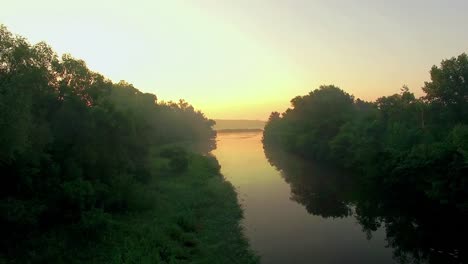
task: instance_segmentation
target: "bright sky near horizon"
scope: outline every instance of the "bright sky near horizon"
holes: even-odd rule
[[[110,1],[84,0],[79,1],[53,0],[31,1],[1,1],[0,21],[12,31],[25,37],[32,43],[45,41],[59,53],[70,53],[75,57],[85,60],[91,69],[101,73],[114,81],[126,80],[142,91],[155,93],[160,100],[176,100],[184,98],[211,118],[238,119],[267,119],[271,111],[284,111],[293,97],[305,94],[323,84],[334,84],[357,97],[369,100],[398,92],[402,85],[407,84],[417,95],[421,95],[421,85],[428,80],[430,67],[444,59],[468,52],[468,15],[468,0],[393,0],[363,0],[359,1],[337,0],[157,0]]]

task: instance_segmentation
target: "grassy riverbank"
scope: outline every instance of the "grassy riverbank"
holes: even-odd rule
[[[241,231],[240,222],[242,215],[233,186],[219,174],[219,165],[214,158],[191,154],[187,171],[178,175],[174,175],[158,178],[154,185],[157,200],[154,209],[143,215],[125,217],[120,220],[122,240],[112,239],[115,251],[111,254],[113,263],[257,263],[256,256],[248,249],[248,244]]]
[[[140,187],[138,193],[128,194],[134,200],[135,206],[141,209],[118,215],[96,214],[88,218],[89,228],[80,227],[77,233],[72,226],[60,229],[18,244],[24,255],[14,259],[0,259],[0,263],[151,263],[258,263],[258,259],[249,248],[248,242],[243,235],[240,223],[242,211],[237,201],[237,197],[232,185],[220,175],[218,162],[215,158],[182,152],[183,159],[158,157],[153,160],[152,169],[154,173],[146,185]],[[24,253],[26,248],[33,249]]]
[[[219,166],[215,159],[191,154],[183,149],[196,149],[194,145],[203,145],[202,151],[208,152],[214,145],[216,133],[213,129],[214,122],[184,100],[177,102],[159,102],[156,95],[139,91],[131,84],[124,81],[114,83],[102,75],[87,68],[86,63],[67,54],[60,57],[45,43],[29,44],[26,39],[10,32],[0,24],[0,169],[2,176],[0,187],[0,263],[237,263],[249,263],[253,258],[238,226],[242,214],[233,189],[219,174]]]

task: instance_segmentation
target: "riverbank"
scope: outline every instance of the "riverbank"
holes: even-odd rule
[[[116,243],[115,263],[235,263],[257,263],[256,259],[242,233],[240,222],[242,215],[242,211],[238,203],[236,194],[231,184],[223,179],[219,172],[219,166],[215,158],[192,154],[190,157],[188,170],[183,174],[159,178],[155,184],[155,190],[158,194],[155,209],[140,217],[129,216],[122,219],[124,240]]]
[[[93,236],[93,232],[74,234],[72,228],[48,234],[31,243],[35,250],[27,253],[23,259],[11,260],[21,262],[25,260],[34,262],[73,263],[258,263],[258,259],[250,249],[241,229],[242,210],[237,201],[237,196],[232,185],[223,178],[219,171],[220,167],[215,158],[196,154],[187,154],[187,168],[183,171],[169,173],[164,167],[170,167],[173,159],[158,158],[153,160],[153,169],[158,176],[152,178],[138,196],[138,203],[146,209],[115,216],[103,215],[89,219],[91,230],[95,230],[98,236]]]

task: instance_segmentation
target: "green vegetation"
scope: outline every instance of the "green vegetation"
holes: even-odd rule
[[[0,25],[0,169],[3,178],[0,187],[0,230],[2,237],[0,248],[0,263],[250,263],[256,261],[241,233],[239,222],[241,214],[234,190],[219,174],[219,166],[214,158],[193,154],[177,146],[203,145],[209,150],[215,143],[214,122],[182,100],[178,103],[158,103],[155,95],[141,92],[126,82],[113,83],[99,74],[88,69],[83,61],[64,54],[60,59],[45,42],[31,45],[23,38],[14,35]]]
[[[462,54],[457,57],[442,61],[441,66],[433,66],[430,72],[431,80],[422,88],[426,95],[418,99],[404,86],[399,94],[382,97],[373,102],[366,102],[355,98],[335,86],[322,86],[306,95],[291,99],[292,107],[281,114],[276,112],[272,113],[265,127],[263,142],[268,147],[275,146],[308,159],[329,162],[354,171],[361,175],[364,183],[369,184],[380,190],[395,190],[401,195],[410,194],[406,197],[422,197],[467,213],[468,209],[468,55]]]

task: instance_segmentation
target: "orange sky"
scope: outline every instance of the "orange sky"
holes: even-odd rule
[[[335,84],[355,96],[369,100],[397,92],[404,83],[420,96],[420,88],[429,77],[428,72],[431,66],[446,58],[468,51],[468,35],[464,26],[468,24],[466,13],[468,1],[457,0],[441,1],[430,0],[396,1],[370,0],[355,1],[319,0],[312,1],[300,0],[281,1],[269,0],[229,0],[113,1],[70,1],[46,0],[42,1],[4,1],[0,21],[12,31],[24,36],[34,43],[43,40],[50,44],[58,53],[66,52],[85,60],[90,68],[101,73],[115,81],[126,80],[145,92],[155,93],[161,100],[176,100],[184,98],[212,118],[245,119],[266,119],[271,111],[283,111],[294,96],[305,94],[323,84]]]

